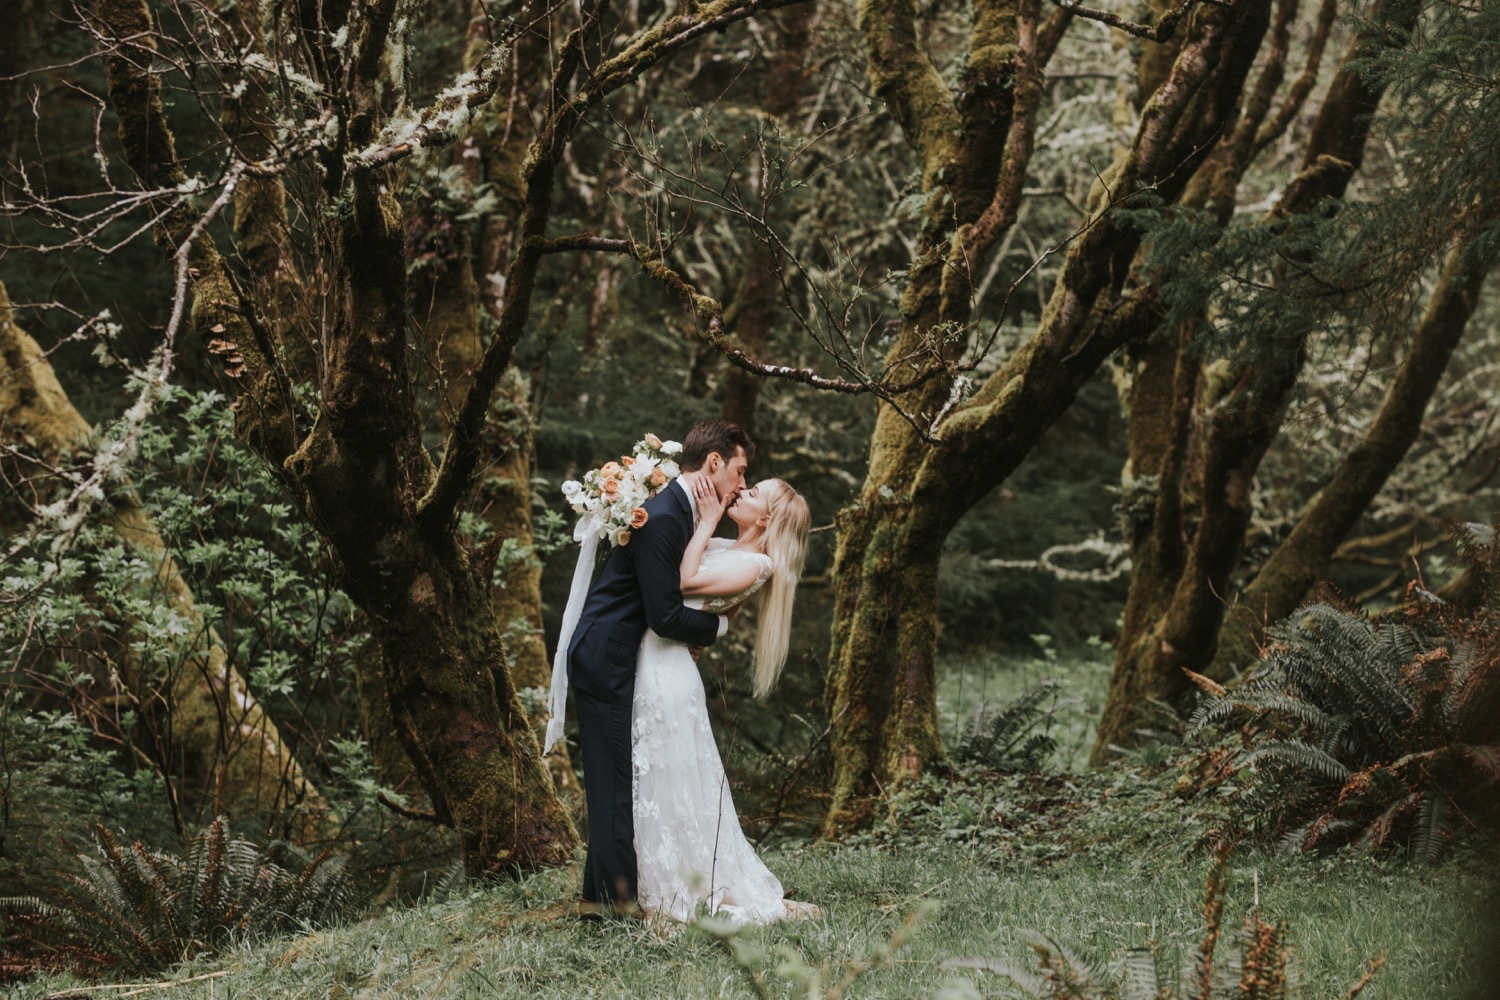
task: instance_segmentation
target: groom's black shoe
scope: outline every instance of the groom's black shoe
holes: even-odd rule
[[[581,921],[593,923],[602,922],[610,907],[606,904],[579,898],[575,901],[571,915]]]
[[[580,899],[575,902],[573,914],[578,920],[594,923],[602,922],[608,918],[636,921],[644,920],[646,915],[639,903],[634,900],[616,903],[597,902]]]

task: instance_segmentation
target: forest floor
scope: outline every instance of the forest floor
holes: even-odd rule
[[[581,922],[566,911],[579,883],[577,867],[541,872],[519,881],[464,887],[444,902],[387,909],[361,922],[199,957],[133,988],[54,975],[11,987],[14,998],[378,998],[787,997],[972,998],[1035,996],[991,969],[950,965],[965,960],[1036,971],[1028,939],[1040,935],[1094,966],[1099,988],[1154,958],[1159,977],[1183,997],[1203,940],[1205,882],[1213,865],[1202,805],[1174,795],[1170,770],[1154,769],[1149,752],[1100,771],[1083,769],[1108,668],[1106,653],[1059,661],[1044,642],[1033,660],[947,665],[940,697],[945,739],[955,743],[978,702],[1004,703],[1044,679],[1061,681],[1043,719],[1058,746],[1047,770],[977,770],[925,779],[894,804],[883,828],[842,844],[784,844],[765,851],[766,861],[798,898],[823,907],[821,918],[729,932],[711,923],[671,933],[632,921]],[[1492,858],[1462,845],[1437,866],[1351,853],[1315,858],[1242,846],[1229,855],[1218,963],[1231,964],[1249,913],[1285,927],[1293,997],[1344,998],[1375,962],[1384,964],[1359,996],[1365,1000],[1493,1000],[1500,985],[1500,877]]]
[[[939,998],[1027,996],[990,970],[944,968],[948,959],[992,959],[1030,967],[1022,931],[1033,930],[1103,965],[1119,964],[1134,950],[1156,947],[1162,969],[1173,978],[1195,958],[1204,927],[1200,910],[1207,859],[1190,850],[1142,855],[1101,850],[1042,865],[997,868],[972,850],[921,848],[800,849],[771,852],[767,861],[802,898],[823,906],[822,918],[740,931],[729,938],[698,928],[673,936],[634,922],[583,923],[561,912],[578,879],[572,870],[547,871],[518,882],[480,888],[445,903],[396,909],[357,924],[196,959],[160,978],[176,982],[135,993],[53,976],[13,988],[17,998],[144,996],[169,998],[370,997],[822,997],[843,982],[845,997]],[[1461,859],[1427,868],[1357,856],[1318,860],[1246,853],[1232,860],[1224,920],[1227,939],[1256,901],[1266,920],[1287,922],[1297,997],[1344,997],[1374,959],[1386,960],[1362,998],[1481,1000],[1494,983],[1494,884]]]

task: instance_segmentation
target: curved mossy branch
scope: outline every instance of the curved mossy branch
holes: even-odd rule
[[[1289,89],[1281,105],[1273,116],[1261,126],[1255,137],[1252,156],[1257,156],[1284,134],[1287,128],[1300,112],[1316,84],[1329,37],[1339,6],[1339,0],[1322,0],[1311,37],[1307,42],[1302,73]]]
[[[264,71],[273,65],[258,3],[221,2],[217,9],[234,43],[234,51],[250,58],[230,59],[223,68],[220,126],[237,162],[248,165],[233,198],[233,252],[243,266],[245,288],[236,288],[243,308],[266,357],[278,357],[287,372],[287,381],[305,385],[315,380],[316,364],[311,314],[304,277],[292,248],[294,238],[288,214],[284,166],[301,157],[316,143],[308,134],[285,150],[277,150],[274,141],[275,94]],[[311,423],[309,415],[296,406],[296,418],[303,427]],[[332,120],[332,111],[325,107],[321,121]],[[282,392],[291,399],[290,385],[282,385]]]
[[[1240,183],[1255,157],[1257,137],[1261,132],[1284,77],[1292,30],[1300,0],[1278,0],[1269,33],[1270,45],[1255,84],[1246,96],[1239,120],[1233,131],[1224,138],[1207,162],[1198,170],[1183,198],[1183,203],[1195,207],[1206,206],[1221,227],[1227,226],[1233,215]]]
[[[942,438],[952,440],[968,435],[1000,434],[1006,425],[1005,410],[1016,403],[1035,364],[1074,366],[1091,336],[1108,336],[1110,351],[1125,339],[1108,324],[1091,322],[1093,306],[1108,285],[1116,291],[1128,272],[1120,264],[1133,258],[1140,242],[1140,232],[1117,219],[1111,203],[1096,207],[1091,224],[1070,247],[1054,293],[1028,346],[994,373],[970,402],[959,408],[943,427]],[[1172,71],[1147,104],[1133,145],[1104,173],[1102,187],[1127,195],[1144,187],[1162,188],[1164,179],[1175,175],[1201,148],[1201,135],[1177,131],[1230,41],[1254,53],[1265,30],[1268,2],[1244,0],[1233,11],[1247,18],[1243,24],[1234,24],[1227,13],[1210,9],[1200,20],[1201,29],[1184,47]],[[1244,76],[1215,78],[1219,93],[1211,99],[1221,104],[1237,99]],[[1133,319],[1121,329],[1137,329]]]
[[[918,38],[914,0],[860,0],[857,23],[869,58],[869,79],[877,95],[885,102],[921,163],[922,190],[930,191],[943,185],[943,176],[952,161],[956,139],[960,130],[959,116],[951,94]]]
[[[1034,150],[1036,117],[1041,95],[1042,55],[1038,43],[1038,0],[1025,0],[1010,21],[1011,35],[1006,44],[995,40],[975,52],[995,61],[1007,56],[1001,66],[985,67],[985,74],[1005,77],[1005,119],[1009,125],[1002,147],[1001,166],[991,199],[973,222],[960,227],[951,243],[941,287],[940,314],[946,317],[970,312],[970,303],[955,301],[960,294],[967,299],[972,290],[972,276],[985,254],[1017,221],[1028,166]],[[970,72],[978,76],[975,59],[971,57]]]
[[[505,275],[506,298],[493,335],[449,436],[431,491],[419,502],[420,518],[429,527],[451,524],[476,468],[485,416],[503,374],[510,364],[516,346],[528,326],[537,271],[543,258],[556,168],[573,133],[587,111],[669,55],[704,34],[763,11],[780,8],[802,0],[719,0],[669,18],[640,34],[618,54],[602,61],[567,95],[568,85],[583,64],[586,33],[582,28],[570,35],[553,81],[553,104],[530,147],[523,169],[525,211],[516,236],[517,248]],[[587,24],[602,15],[608,0],[586,10]]]
[[[1164,43],[1171,40],[1186,17],[1194,8],[1205,4],[1224,7],[1233,7],[1238,0],[1186,0],[1177,6],[1164,11],[1154,24],[1147,25],[1132,21],[1109,12],[1085,6],[1075,0],[1051,0],[1061,9],[1079,17],[1100,22],[1131,35],[1156,43]]]
[[[285,374],[259,342],[223,259],[208,232],[196,232],[202,220],[184,196],[160,215],[155,234],[158,244],[171,256],[188,246],[187,272],[192,296],[191,324],[221,366],[221,373],[251,405],[236,407],[237,433],[278,467],[295,445],[296,428]],[[145,0],[98,0],[93,9],[93,23],[108,73],[110,99],[118,118],[118,132],[127,162],[145,189],[176,189],[188,194],[194,188],[178,160],[173,135],[162,108],[159,80],[151,70],[155,49],[155,27]]]

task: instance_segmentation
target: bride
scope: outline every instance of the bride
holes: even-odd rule
[[[761,862],[741,830],[709,721],[704,688],[690,647],[647,631],[639,656],[632,710],[633,805],[640,903],[647,913],[684,922],[692,919],[700,905],[742,923],[761,924],[783,918],[817,915],[816,907],[783,899],[782,884]],[[696,477],[692,490],[699,521],[681,562],[681,587],[688,604],[719,613],[730,611],[755,594],[761,598],[754,658],[754,694],[763,698],[776,683],[787,655],[792,604],[805,553],[810,513],[803,497],[781,479],[765,480],[722,499],[706,477]],[[735,541],[711,537],[725,511],[739,530]]]

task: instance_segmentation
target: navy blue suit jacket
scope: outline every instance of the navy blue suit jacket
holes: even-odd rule
[[[637,653],[647,627],[664,638],[698,646],[710,645],[718,636],[719,616],[684,606],[680,585],[680,562],[693,532],[692,512],[684,485],[679,481],[669,485],[643,504],[649,518],[641,528],[634,530],[627,545],[614,547],[589,592],[568,649],[569,685],[600,701],[627,705],[633,698]]]

